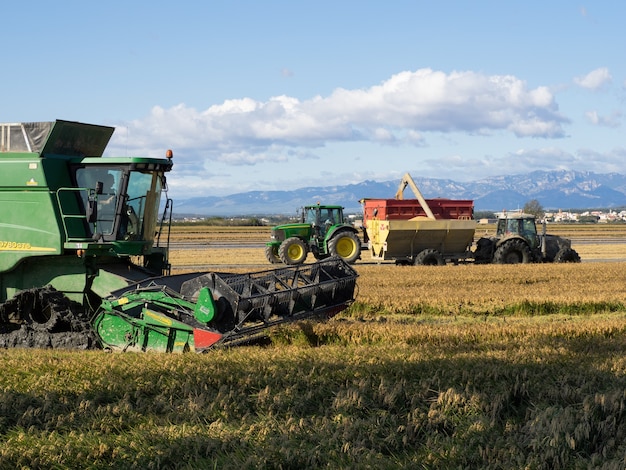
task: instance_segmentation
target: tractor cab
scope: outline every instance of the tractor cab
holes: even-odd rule
[[[314,206],[306,206],[303,211],[303,222],[311,225],[314,229],[314,233],[323,241],[327,233],[329,228],[335,225],[343,223],[343,208],[340,206],[324,206],[316,205]]]
[[[496,237],[502,239],[514,236],[518,236],[526,240],[530,248],[534,250],[540,246],[540,241],[537,233],[535,221],[535,216],[530,214],[517,213],[515,214],[506,214],[498,220],[496,231]]]

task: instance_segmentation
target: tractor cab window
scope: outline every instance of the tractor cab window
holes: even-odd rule
[[[519,223],[519,219],[500,219],[498,222],[497,231],[497,235],[500,236],[515,234],[520,234]]]
[[[334,209],[329,208],[325,208],[320,210],[320,221],[322,221],[324,225],[331,226],[329,225],[334,225],[338,223],[336,219],[337,217],[336,210]]]
[[[324,221],[325,224],[336,225],[342,223],[341,216],[341,211],[337,207],[333,208],[328,208],[320,210],[320,219]]]
[[[522,219],[522,229],[521,234],[524,238],[528,240],[532,248],[536,248],[539,244],[539,240],[537,236],[535,221],[534,219]]]
[[[306,208],[306,210],[305,218],[304,222],[313,226],[319,225],[318,212],[316,208],[314,207],[313,207]]]
[[[320,228],[323,236],[325,236],[329,229],[334,225],[341,223],[341,214],[338,208],[324,208],[320,210]]]
[[[523,219],[523,223],[522,230],[523,233],[529,235],[536,235],[536,227],[534,219]]]
[[[508,233],[515,234],[519,233],[519,220],[515,219],[511,219],[507,221],[507,227],[506,232]]]
[[[341,211],[337,208],[331,208],[319,207],[314,207],[306,208],[305,218],[305,222],[309,224],[314,228],[317,235],[323,237],[331,226],[341,223]]]

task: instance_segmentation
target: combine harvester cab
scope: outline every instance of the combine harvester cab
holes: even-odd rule
[[[91,348],[104,346],[119,350],[146,350],[169,351],[203,350],[215,343],[225,344],[240,341],[278,323],[323,314],[333,314],[353,302],[356,274],[340,260],[330,258],[324,266],[310,267],[314,271],[268,272],[245,276],[222,273],[195,273],[184,277],[170,276],[169,248],[172,201],[166,196],[163,202],[161,195],[167,192],[166,175],[173,167],[172,155],[169,150],[166,158],[102,157],[114,128],[59,120],[50,122],[0,124],[0,199],[3,209],[0,219],[0,347],[44,347]],[[291,308],[283,309],[284,297],[289,297]],[[262,316],[258,305],[262,297],[264,304]]]

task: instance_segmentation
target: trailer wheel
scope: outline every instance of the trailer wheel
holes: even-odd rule
[[[281,260],[278,253],[278,246],[276,245],[266,245],[265,250],[265,254],[268,261],[273,264],[282,262],[281,261]]]
[[[426,249],[417,254],[414,260],[414,265],[437,266],[441,266],[445,264],[443,257],[437,250],[431,249]]]
[[[332,238],[328,243],[328,250],[332,256],[340,256],[346,263],[353,264],[358,259],[360,258],[360,243],[357,237],[353,232],[343,231]]]
[[[279,256],[283,263],[290,265],[302,264],[306,259],[308,252],[306,244],[298,237],[291,237],[282,242],[279,248]]]
[[[477,241],[476,248],[474,254],[475,264],[486,264],[491,263],[495,244],[495,240],[489,237],[482,237]]]
[[[504,243],[497,248],[494,254],[494,263],[499,264],[517,264],[521,263],[525,264],[530,262],[532,258],[530,250],[527,244],[523,241],[519,239],[514,239]]]
[[[555,256],[554,262],[559,263],[577,263],[581,261],[580,257],[576,251],[570,248],[562,248]]]

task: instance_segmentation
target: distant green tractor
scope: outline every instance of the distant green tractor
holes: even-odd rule
[[[333,256],[340,257],[346,262],[351,264],[360,259],[361,245],[357,233],[357,229],[350,224],[344,222],[343,206],[318,205],[306,206],[302,209],[299,223],[281,225],[273,227],[271,233],[271,239],[266,245],[266,258],[272,263],[282,263],[290,265],[302,264],[310,251],[318,260]]]

